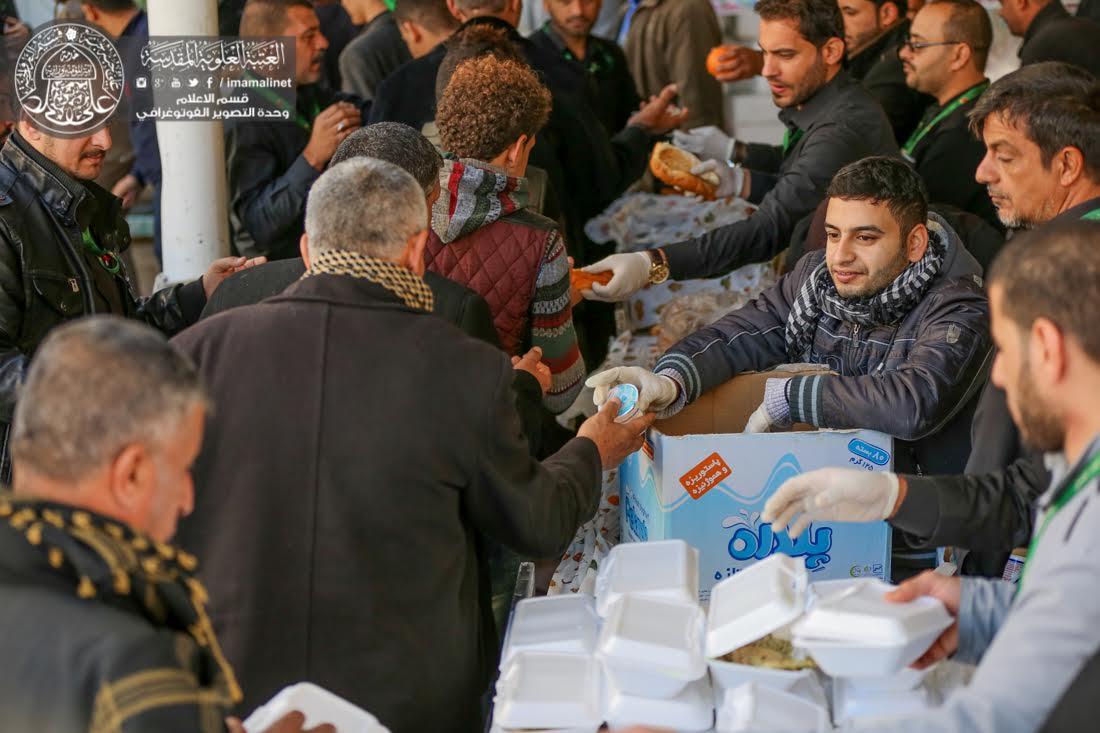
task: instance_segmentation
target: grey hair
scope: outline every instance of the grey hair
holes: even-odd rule
[[[408,238],[426,229],[427,211],[424,191],[411,175],[394,164],[370,157],[356,157],[328,169],[314,184],[307,199],[305,225],[311,255],[326,251],[347,250],[382,259],[393,259],[403,251]]]
[[[171,346],[161,334],[145,324],[113,315],[90,316],[52,330],[34,356],[25,382],[21,387],[13,420],[11,449],[15,473],[24,468],[55,481],[76,481],[105,466],[129,445],[143,444],[156,449],[164,445],[180,427],[188,412],[195,406],[209,407],[209,401],[193,363]]]

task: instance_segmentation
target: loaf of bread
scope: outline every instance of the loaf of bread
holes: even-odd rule
[[[702,162],[694,154],[666,143],[657,143],[650,158],[650,170],[659,180],[681,191],[698,195],[707,200],[713,200],[720,182],[716,174],[708,173],[703,176],[695,175],[689,172]]]

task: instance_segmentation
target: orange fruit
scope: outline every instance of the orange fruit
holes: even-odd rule
[[[718,66],[725,52],[725,46],[718,46],[711,49],[707,57],[706,64],[707,71],[713,76],[717,76],[719,72],[718,70]]]

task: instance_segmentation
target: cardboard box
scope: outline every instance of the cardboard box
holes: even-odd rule
[[[776,552],[804,559],[811,581],[857,577],[890,578],[891,531],[887,523],[816,523],[793,542],[785,531],[775,532],[758,518],[765,502],[787,478],[828,465],[884,472],[892,467],[893,438],[872,430],[812,431],[805,425],[802,432],[755,434],[741,434],[748,417],[760,404],[766,379],[780,375],[768,372],[742,375],[706,394],[675,417],[655,424],[642,450],[629,457],[620,470],[622,505],[622,542],[683,539],[700,551],[700,600],[707,600],[713,584]]]

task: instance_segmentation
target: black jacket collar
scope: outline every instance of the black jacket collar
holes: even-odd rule
[[[910,20],[904,19],[897,25],[883,33],[876,41],[847,61],[846,68],[854,78],[860,79],[868,74],[870,69],[878,63],[882,55],[893,47],[896,54],[896,47],[907,37],[910,26]]]
[[[1021,53],[1023,48],[1039,31],[1044,26],[1055,20],[1070,17],[1068,12],[1060,0],[1053,0],[1043,7],[1039,12],[1028,27],[1024,34],[1021,46]]]
[[[819,119],[830,116],[832,103],[841,96],[846,87],[856,83],[846,71],[842,69],[807,101],[799,108],[786,108],[779,113],[779,119],[788,127],[795,127],[801,130],[805,131]]]
[[[52,210],[59,220],[68,226],[78,225],[82,229],[91,225],[101,239],[112,239],[101,243],[108,249],[120,251],[130,243],[126,227],[119,225],[123,222],[121,201],[92,181],[80,181],[73,178],[53,162],[38,152],[16,131],[10,137],[0,154],[0,161],[16,175],[29,183],[45,206]]]
[[[1086,201],[1063,212],[1054,218],[1052,221],[1063,221],[1078,220],[1092,211],[1100,209],[1100,196],[1099,197]]]

